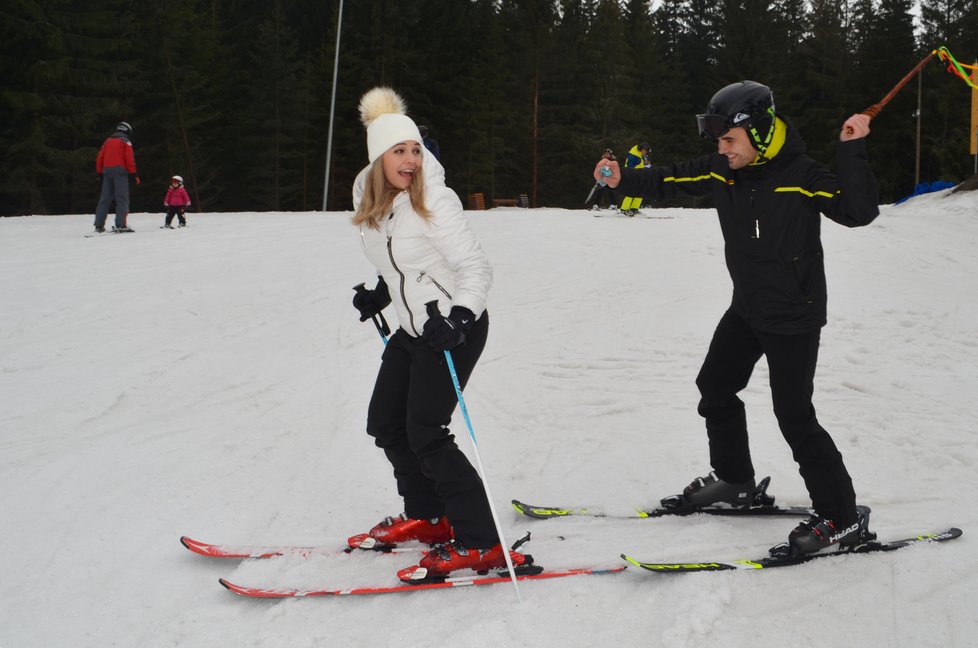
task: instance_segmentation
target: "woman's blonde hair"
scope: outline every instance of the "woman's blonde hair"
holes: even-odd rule
[[[383,156],[379,156],[374,162],[367,173],[364,189],[358,210],[352,219],[352,223],[358,226],[366,224],[371,229],[379,230],[380,221],[390,212],[394,200],[401,191],[393,186],[387,181],[383,169]],[[426,197],[424,175],[422,167],[418,166],[415,170],[412,182],[407,190],[413,210],[425,219],[430,219],[432,215],[426,206]]]

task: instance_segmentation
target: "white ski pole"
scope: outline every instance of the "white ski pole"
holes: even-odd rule
[[[509,573],[518,597],[518,601],[522,602],[521,595],[509,551],[509,546],[505,540],[502,528],[495,508],[486,473],[479,450],[477,441],[464,400],[452,357],[450,351],[446,350],[444,352],[460,407],[467,425],[479,472],[481,477],[491,513],[498,535]]]
[[[522,601],[514,566],[509,551],[509,546],[506,541],[503,532],[493,500],[484,466],[481,457],[476,436],[466,406],[452,356],[449,350],[445,350],[444,353],[460,407],[467,426],[479,472],[487,498],[491,514],[499,539],[511,580],[517,593],[518,601]],[[427,303],[429,317],[438,313],[437,301]]]

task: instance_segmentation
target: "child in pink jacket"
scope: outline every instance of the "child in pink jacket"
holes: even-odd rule
[[[164,205],[167,209],[167,213],[164,228],[168,228],[172,229],[172,221],[175,214],[179,220],[179,227],[186,227],[185,208],[191,205],[191,201],[183,185],[183,181],[182,177],[178,175],[173,175],[170,180],[170,185],[164,199]]]

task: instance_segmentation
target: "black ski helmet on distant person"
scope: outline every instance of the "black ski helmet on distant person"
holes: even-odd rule
[[[130,135],[132,134],[132,127],[127,121],[121,121],[116,127],[116,131],[124,132],[125,134]]]
[[[772,93],[769,87],[753,81],[746,80],[728,85],[715,93],[709,102],[705,113],[696,116],[700,136],[715,142],[732,128],[739,127],[744,128],[753,147],[763,155],[773,139],[775,120],[775,107]]]

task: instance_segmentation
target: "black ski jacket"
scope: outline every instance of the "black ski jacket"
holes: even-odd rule
[[[766,163],[730,171],[726,158],[714,153],[689,162],[636,170],[622,169],[622,181],[616,189],[624,195],[648,196],[654,199],[672,198],[678,193],[693,195],[712,195],[725,241],[725,259],[733,284],[732,308],[758,331],[781,334],[794,334],[813,331],[826,324],[827,293],[820,233],[820,213],[849,228],[870,224],[878,214],[878,185],[870,167],[864,138],[837,143],[838,176],[805,155],[806,145],[792,125],[782,116],[788,127],[785,142],[778,154]]]

